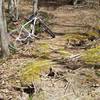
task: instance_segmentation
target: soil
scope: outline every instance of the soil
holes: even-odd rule
[[[37,59],[52,60],[50,61],[57,63],[53,66],[51,66],[55,75],[52,77],[48,76],[49,72],[49,68],[46,72],[42,72],[40,78],[41,80],[37,82],[33,81],[33,82],[35,89],[35,93],[33,93],[32,100],[100,100],[100,76],[97,76],[95,72],[100,69],[94,69],[94,67],[86,66],[82,60],[81,62],[80,55],[81,53],[85,52],[85,49],[75,48],[70,48],[66,47],[66,41],[65,36],[68,32],[68,34],[73,33],[85,33],[90,30],[88,27],[84,28],[84,27],[73,27],[71,26],[79,25],[81,26],[81,24],[87,25],[88,24],[92,26],[96,26],[100,25],[99,21],[98,20],[98,16],[100,15],[99,11],[98,11],[94,9],[83,8],[79,8],[73,9],[73,7],[71,6],[63,6],[65,7],[60,7],[55,10],[51,10],[51,8],[49,8],[49,10],[45,8],[41,8],[41,10],[48,13],[48,14],[53,16],[53,18],[49,20],[50,26],[52,30],[56,33],[56,38],[52,39],[47,35],[39,40],[35,39],[35,42],[32,42],[29,46],[28,44],[20,46],[19,51],[15,54],[6,59],[0,60],[0,100],[31,100],[31,97],[26,93],[22,91],[18,91],[14,88],[17,87],[23,88],[21,86],[20,74],[20,70],[25,67],[26,64],[32,62],[39,60]],[[42,56],[40,55],[33,55],[33,51],[38,47],[37,45],[41,43],[47,43],[50,47],[51,49],[49,57],[47,54],[46,58],[42,58]],[[27,11],[28,13],[32,7],[26,5],[26,7],[22,8],[23,13],[25,16]],[[64,49],[64,54],[59,54],[59,49]],[[70,55],[66,56],[66,52],[70,53]],[[70,26],[68,27],[65,26]]]

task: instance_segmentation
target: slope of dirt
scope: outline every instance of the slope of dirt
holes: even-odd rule
[[[50,21],[50,22],[52,26],[51,26],[53,31],[57,33],[84,33],[89,31],[91,29],[87,26],[89,25],[93,27],[94,26],[98,26],[100,24],[99,19],[100,15],[99,8],[98,10],[86,8],[76,8],[76,9],[72,6],[65,5],[65,6],[62,7],[62,6],[56,9],[57,10],[51,10],[53,9],[49,10],[47,8],[47,10],[42,8],[39,10],[41,10],[53,15],[54,16]],[[86,27],[83,26],[86,25]]]

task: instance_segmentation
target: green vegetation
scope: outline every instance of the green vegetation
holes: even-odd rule
[[[48,58],[51,51],[50,46],[48,43],[41,43],[37,44],[37,46],[35,50],[34,48],[33,55],[44,58]]]
[[[87,32],[88,37],[94,36],[95,37],[100,37],[100,35],[98,31],[100,30],[100,26],[96,26],[91,30],[89,30],[88,34]]]
[[[96,32],[89,32],[87,33],[88,37],[94,36],[95,37],[99,37],[100,35]]]
[[[70,56],[72,54],[70,53],[66,50],[62,48],[63,49],[60,49],[56,52],[59,53],[62,58],[66,58]]]
[[[10,43],[9,46],[10,53],[15,54],[17,52],[17,48],[15,47],[14,43]]]
[[[96,64],[100,63],[100,46],[95,47],[97,48],[93,48],[88,50],[84,53],[83,52],[82,59],[88,64]]]
[[[51,67],[53,67],[54,63],[52,61],[48,60],[40,59],[42,60],[37,60],[26,64],[24,68],[22,69],[20,77],[21,79],[22,84],[28,84],[34,82],[32,81],[36,81],[40,80],[40,77],[41,73],[46,71]]]
[[[87,36],[83,35],[82,35],[78,33],[75,34],[75,33],[71,34],[67,34],[65,35],[65,39],[68,41],[73,41],[74,40],[79,41],[80,40],[87,39]]]
[[[37,56],[41,58],[45,58],[48,59],[52,57],[49,55],[52,55],[52,49],[50,48],[50,44],[45,42],[42,42],[38,44],[36,49],[33,51],[33,55]],[[61,49],[56,50],[56,53],[60,55],[60,57],[65,58],[70,56],[72,54],[70,53],[66,50],[63,48],[59,48]]]
[[[100,77],[100,70],[97,70],[95,71],[96,75]]]

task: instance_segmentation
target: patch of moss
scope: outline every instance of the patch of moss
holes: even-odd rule
[[[99,37],[99,34],[96,32],[88,32],[87,35],[88,33],[88,37],[95,36],[95,37]]]
[[[77,34],[73,33],[75,34],[67,34],[65,35],[65,39],[71,41],[76,40],[80,40],[87,39],[87,36],[76,33]]]
[[[99,25],[94,27],[93,28],[92,30],[91,28],[87,34],[90,38],[92,36],[96,37],[100,37],[99,30],[100,30],[100,26]]]
[[[93,48],[88,50],[84,53],[83,52],[82,59],[88,64],[96,64],[100,63],[100,46],[95,47],[97,48]]]
[[[34,51],[33,50],[33,55],[35,55],[41,57],[48,58],[51,51],[50,46],[48,43],[39,43]]]
[[[33,55],[34,55],[41,58],[52,59],[52,55],[53,51],[50,46],[50,44],[45,42],[42,42],[38,44],[35,50],[33,50]],[[63,48],[60,48],[56,51],[57,55],[58,53],[60,57],[63,58],[64,58],[68,57],[72,54]]]
[[[38,33],[40,33],[42,30],[39,24],[36,24],[35,28],[35,32]]]
[[[96,71],[96,73],[95,71],[96,75],[100,77],[100,71]]]
[[[62,58],[66,58],[70,56],[72,54],[70,53],[64,49],[62,49],[64,48],[60,49],[56,52],[59,53]]]
[[[100,30],[100,25],[97,25],[95,28],[98,30]],[[100,22],[100,21],[99,20],[99,22]]]
[[[26,64],[25,66],[21,71],[20,79],[21,79],[22,84],[28,84],[34,82],[32,81],[36,81],[40,80],[40,77],[41,73],[49,69],[49,67],[53,66],[54,63],[52,61],[48,60],[36,60],[38,61],[34,61]]]
[[[96,29],[100,30],[100,20],[99,18],[98,23],[96,27]]]

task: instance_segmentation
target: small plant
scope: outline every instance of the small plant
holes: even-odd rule
[[[12,43],[10,43],[9,48],[11,53],[14,54],[18,51],[17,50],[14,44]]]

